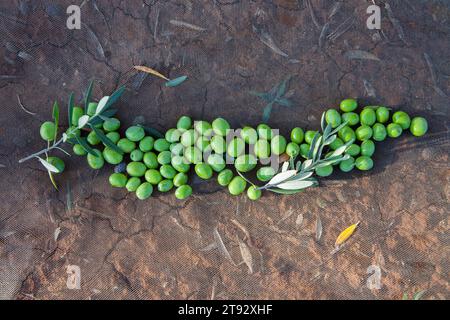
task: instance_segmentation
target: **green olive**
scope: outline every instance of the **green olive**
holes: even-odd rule
[[[177,172],[171,165],[167,164],[166,165],[162,165],[160,168],[160,172],[163,177],[167,179],[173,179],[177,173]]]
[[[341,123],[342,121],[340,113],[337,110],[333,109],[328,109],[325,114],[325,118],[326,122],[332,126],[332,128],[334,128],[338,127]]]
[[[176,155],[174,156],[173,156],[171,160],[171,164],[175,170],[182,173],[186,173],[189,171],[190,167],[189,163],[187,163],[187,161],[184,157]]]
[[[406,112],[402,111],[398,111],[393,114],[392,119],[393,123],[399,124],[402,128],[404,130],[408,129],[410,127],[411,121],[410,117]]]
[[[72,111],[72,125],[74,126],[78,126],[78,122],[80,117],[84,115],[84,111],[83,108],[79,107],[80,106],[75,106]]]
[[[216,118],[212,123],[212,128],[215,134],[221,136],[226,136],[228,131],[229,129],[230,131],[230,125],[225,119],[221,118]]]
[[[342,122],[347,122],[347,125],[350,126],[354,126],[360,123],[360,118],[358,114],[354,112],[348,112],[343,114],[342,115]]]
[[[145,180],[150,183],[154,185],[157,185],[161,180],[162,182],[163,178],[161,174],[158,170],[154,169],[150,169],[145,172]]]
[[[271,149],[272,153],[276,155],[280,155],[285,152],[287,143],[285,138],[283,137],[285,136],[277,135],[273,137],[271,141]]]
[[[198,138],[198,132],[193,129],[189,129],[182,134],[181,139],[181,143],[186,147],[193,146]]]
[[[161,181],[160,181],[157,186],[159,192],[166,192],[170,191],[173,187],[174,186],[172,180],[166,179]]]
[[[154,142],[154,149],[159,152],[165,151],[169,150],[170,146],[170,144],[166,139],[162,138],[158,139]]]
[[[132,126],[128,128],[125,133],[126,138],[130,140],[130,141],[137,142],[143,139],[145,135],[145,132],[143,128],[139,126]]]
[[[172,155],[180,156],[183,155],[184,150],[184,146],[180,143],[172,143],[169,148],[170,152],[171,150]]]
[[[286,153],[292,158],[298,156],[300,152],[300,147],[297,143],[293,142],[291,142],[287,145],[286,149]]]
[[[94,169],[101,169],[104,165],[104,159],[101,151],[97,149],[93,149],[94,153],[98,156],[95,156],[90,153],[88,153],[87,157],[87,161],[90,167]]]
[[[110,140],[115,144],[117,144],[120,139],[120,134],[117,132],[110,132],[106,134],[106,137]]]
[[[58,171],[58,173],[62,173],[63,172],[65,168],[65,164],[63,160],[61,158],[53,156],[49,156],[51,157],[47,157],[47,162],[48,162],[55,167]]]
[[[211,147],[214,152],[219,154],[223,154],[226,150],[226,144],[225,139],[221,136],[215,135],[211,138],[210,145]]]
[[[310,144],[304,143],[299,146],[300,148],[300,154],[303,158],[307,159],[308,157],[308,156],[310,149]]]
[[[135,177],[140,177],[144,176],[144,175],[147,170],[147,168],[145,164],[141,162],[132,162],[128,163],[126,170],[129,175]]]
[[[254,155],[248,154],[247,154],[237,157],[234,164],[237,171],[242,172],[248,172],[252,170],[256,167],[257,161],[257,160]]]
[[[243,178],[239,176],[235,176],[228,185],[228,189],[231,195],[235,195],[235,196],[239,195],[245,191],[247,184],[247,183]]]
[[[141,150],[137,149],[133,150],[130,154],[130,159],[133,161],[142,161],[143,159],[144,154]]]
[[[257,131],[253,128],[249,126],[244,126],[246,127],[243,127],[240,133],[241,136],[244,141],[248,144],[255,144],[258,139],[258,135]]]
[[[200,120],[202,121],[195,121],[194,123],[194,127],[197,132],[201,135],[206,136],[210,136],[212,132],[212,127],[210,123],[206,121]]]
[[[360,154],[361,149],[359,145],[355,144],[351,144],[348,148],[347,147],[346,154],[348,154],[353,157],[354,157]]]
[[[75,155],[81,156],[85,156],[87,153],[85,149],[79,144],[75,144],[73,147],[73,151]]]
[[[385,123],[389,120],[390,112],[388,108],[383,106],[381,106],[376,109],[376,113],[377,121],[380,123]]]
[[[387,132],[388,136],[392,138],[396,138],[400,136],[401,135],[403,130],[401,126],[401,125],[394,123],[389,123],[387,127]]]
[[[354,130],[348,126],[345,126],[338,131],[338,135],[341,140],[345,143],[346,143],[353,140],[353,141],[356,140],[356,135]]]
[[[202,179],[207,180],[211,178],[213,174],[213,170],[212,170],[211,166],[205,163],[200,163],[195,165],[195,171],[198,176]]]
[[[373,133],[372,128],[366,125],[362,125],[356,129],[356,136],[358,140],[363,141],[367,140],[371,138]]]
[[[201,163],[203,159],[202,154],[202,152],[196,147],[191,147],[193,146],[186,148],[184,151],[184,155],[186,159],[189,163],[196,164]]]
[[[305,137],[305,141],[307,144],[311,144],[315,136],[318,131],[316,131],[308,130],[307,132],[306,130]]]
[[[99,103],[91,102],[88,105],[87,111],[87,115],[92,116],[94,116],[95,115],[98,104]]]
[[[336,138],[329,146],[332,150],[335,150],[344,145],[344,143],[340,138]]]
[[[107,118],[103,123],[103,128],[105,132],[112,132],[117,131],[120,127],[120,120],[119,120],[116,118]]]
[[[254,144],[254,155],[260,159],[265,159],[270,157],[271,150],[270,145],[270,144],[267,140],[261,139]]]
[[[152,150],[154,145],[154,138],[150,136],[145,136],[139,143],[139,149],[145,153],[146,152],[148,152]]]
[[[121,148],[124,153],[131,153],[136,147],[136,143],[126,138],[123,138],[119,140],[117,144],[118,147]]]
[[[127,178],[124,174],[120,173],[114,173],[110,175],[109,180],[111,186],[118,188],[122,188],[126,186],[127,182]]]
[[[366,156],[360,156],[355,160],[355,164],[356,168],[360,170],[365,171],[369,170],[373,168],[373,161],[370,157]]]
[[[173,179],[173,182],[174,186],[179,187],[179,186],[187,184],[188,180],[188,175],[186,173],[180,172],[178,173],[177,173]]]
[[[159,167],[156,154],[152,152],[148,152],[144,154],[143,159],[144,164],[150,169],[155,169]]]
[[[262,193],[261,190],[257,189],[256,188],[256,187],[252,185],[247,190],[247,195],[249,199],[255,201],[259,199],[260,199]]]
[[[226,166],[225,160],[224,159],[221,155],[217,154],[212,154],[208,156],[207,162],[215,172],[221,172]]]
[[[240,138],[235,137],[235,138],[232,139],[227,147],[227,151],[228,155],[234,158],[238,157],[240,155],[244,152],[245,148],[245,141]]]
[[[190,196],[192,193],[192,188],[188,185],[183,185],[179,187],[178,187],[175,192],[175,197],[180,200],[183,200]]]
[[[150,197],[153,191],[153,185],[147,182],[144,182],[137,188],[136,193],[137,198],[141,200],[144,200]]]
[[[377,118],[376,119],[376,114],[373,108],[367,107],[363,109],[360,114],[360,122],[362,125],[371,126],[376,122]]]
[[[123,160],[123,155],[108,147],[105,147],[103,151],[103,157],[106,162],[113,165],[116,165],[122,162]]]
[[[428,130],[428,124],[426,119],[422,117],[414,117],[411,122],[410,129],[411,132],[414,136],[419,137],[425,135]]]
[[[55,124],[53,122],[47,121],[43,123],[40,128],[40,135],[43,140],[48,141],[52,141],[54,138],[56,130]]]
[[[384,125],[380,123],[375,123],[372,128],[373,132],[373,139],[376,141],[382,141],[386,139],[387,133],[386,129]]]
[[[204,152],[210,152],[211,148],[210,144],[210,140],[209,137],[201,136],[197,139],[196,143],[196,147],[200,150]]]
[[[190,117],[186,116],[181,116],[183,117],[180,117],[177,123],[177,127],[178,129],[189,130],[192,126],[192,120]]]
[[[141,182],[140,178],[136,177],[131,177],[127,182],[125,186],[128,192],[135,192],[141,184]]]
[[[321,167],[315,169],[316,176],[317,175],[321,177],[325,177],[330,176],[333,172],[333,167],[332,165],[329,165]]]
[[[170,143],[172,143],[180,141],[181,135],[181,131],[175,128],[172,128],[168,130],[165,135],[165,139]]]
[[[370,157],[374,154],[375,150],[375,143],[371,140],[366,140],[361,143],[361,155],[364,156]]]
[[[101,141],[99,137],[98,136],[95,131],[91,131],[87,136],[87,142],[91,145],[97,145],[101,143]]]
[[[294,127],[296,128],[293,128],[290,135],[291,141],[296,143],[300,145],[303,142],[304,138],[304,133],[303,129],[299,127]]]
[[[157,160],[159,164],[163,165],[171,163],[172,157],[172,155],[170,151],[163,151],[159,153],[157,157]]]
[[[271,167],[269,166],[265,166],[267,167],[262,167],[257,170],[256,175],[257,179],[263,182],[266,182],[272,179],[272,177],[276,174],[275,170]]]
[[[341,171],[345,172],[349,172],[354,168],[355,164],[355,159],[352,157],[349,158],[349,159],[342,161],[339,163],[339,167]]]
[[[266,124],[259,124],[257,127],[257,132],[260,139],[269,140],[271,140],[272,136],[272,129]]]
[[[344,112],[349,112],[354,111],[357,107],[358,105],[356,100],[354,99],[346,99],[342,101],[341,101],[340,105],[340,109]]]
[[[217,179],[219,185],[223,186],[223,187],[228,185],[231,181],[233,177],[233,172],[229,169],[225,169],[218,174]]]
[[[67,138],[68,139],[75,139],[76,136],[79,137],[81,136],[81,131],[75,127],[70,127],[66,130]],[[71,143],[70,141],[67,142]]]

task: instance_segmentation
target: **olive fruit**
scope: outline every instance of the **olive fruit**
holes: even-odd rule
[[[338,131],[338,135],[340,139],[342,139],[343,142],[346,143],[353,140],[353,142],[356,138],[356,135],[354,130],[348,126],[345,126]]]
[[[177,127],[178,129],[189,130],[192,126],[192,120],[190,117],[186,116],[181,116],[183,117],[180,117],[177,123]]]
[[[195,171],[198,176],[202,179],[207,180],[211,178],[213,174],[213,170],[212,170],[211,166],[205,163],[200,163],[195,165]]]
[[[392,138],[396,138],[400,136],[401,135],[403,130],[401,126],[399,124],[393,123],[389,123],[387,127],[387,132],[388,136]]]
[[[410,129],[411,133],[415,136],[419,137],[424,135],[428,130],[428,124],[426,119],[422,117],[414,117],[411,122]]]
[[[377,122],[381,123],[385,123],[389,120],[390,112],[388,108],[383,106],[381,106],[376,109],[376,114]]]
[[[70,123],[74,126],[78,126],[78,122],[80,117],[84,115],[84,111],[83,108],[79,107],[80,106],[75,106],[72,111],[72,123]]]
[[[226,164],[224,159],[221,155],[217,154],[212,154],[208,157],[207,162],[215,172],[221,172],[226,166]]]
[[[259,137],[261,139],[267,140],[271,140],[272,136],[272,129],[266,124],[259,124],[256,129]]]
[[[180,143],[172,143],[169,148],[170,152],[171,150],[172,155],[177,156],[181,156],[183,154],[184,150],[184,146]]]
[[[128,163],[127,166],[126,170],[129,175],[133,177],[139,177],[144,176],[144,175],[147,170],[147,168],[145,164],[141,162],[133,162],[135,161]]]
[[[252,185],[247,190],[247,195],[249,199],[255,201],[259,199],[260,199],[262,193],[261,190],[257,189],[256,187]]]
[[[186,159],[189,163],[196,164],[201,163],[203,159],[202,156],[202,152],[196,147],[191,146],[191,147],[186,148],[184,151],[184,155]]]
[[[197,148],[202,151],[205,152],[210,152],[211,148],[210,144],[210,140],[209,137],[201,136],[197,139],[196,144]]]
[[[300,152],[300,146],[298,144],[294,142],[290,142],[287,146],[286,149],[286,153],[292,158],[297,156]]]
[[[173,156],[171,160],[171,164],[174,169],[179,172],[186,173],[189,171],[190,167],[189,163],[186,163],[187,160],[184,159],[184,157],[176,155],[177,156]]]
[[[174,186],[179,187],[179,186],[187,184],[188,180],[188,177],[186,173],[180,172],[178,173],[177,173],[173,179],[173,182]]]
[[[363,125],[371,126],[376,122],[377,118],[376,119],[376,114],[373,108],[369,107],[367,107],[363,109],[360,114],[360,123]]]
[[[180,200],[183,200],[190,196],[192,193],[192,188],[188,185],[183,185],[179,187],[178,187],[175,192],[175,197]]]
[[[304,143],[300,145],[300,155],[304,158],[306,159],[308,156],[310,148],[310,144]]]
[[[285,152],[287,143],[285,138],[283,137],[285,136],[277,135],[273,137],[271,141],[271,152],[276,155],[280,155]]]
[[[243,178],[239,176],[235,176],[228,185],[228,189],[231,195],[235,195],[235,196],[239,195],[245,191],[247,184],[247,183]]]
[[[393,123],[399,124],[402,128],[404,130],[408,129],[410,127],[411,121],[410,117],[409,116],[406,112],[402,111],[398,111],[393,114],[392,119]]]
[[[355,163],[355,159],[352,157],[349,158],[340,162],[339,165],[340,170],[344,172],[349,172],[354,169]]]
[[[290,135],[291,141],[297,143],[297,144],[301,144],[303,142],[304,138],[304,133],[303,129],[299,127],[294,127],[296,128],[293,128]]]
[[[370,157],[366,156],[360,156],[355,160],[355,164],[356,168],[360,170],[365,171],[369,170],[373,168],[373,161]]]
[[[161,173],[158,170],[154,169],[150,169],[145,172],[145,180],[150,183],[154,185],[156,185],[161,181],[163,180]]]
[[[152,152],[148,152],[144,154],[143,159],[144,164],[150,169],[155,169],[159,167],[156,154]]]
[[[372,136],[373,132],[371,127],[366,125],[362,125],[356,129],[356,138],[361,141],[364,141],[370,139]]]
[[[197,132],[201,135],[206,136],[210,136],[212,132],[212,127],[210,123],[206,121],[200,120],[202,121],[195,121],[194,123],[194,127]]]
[[[130,159],[133,161],[141,161],[143,160],[143,156],[144,154],[141,150],[137,149],[133,150],[130,154]]]
[[[227,186],[231,181],[233,177],[233,172],[229,169],[225,169],[218,174],[217,179],[219,185],[223,186]]]
[[[80,130],[75,127],[71,126],[73,127],[69,127],[66,131],[67,137],[67,139],[76,139],[76,137],[80,137],[81,134]],[[67,142],[71,143],[70,141]]]
[[[329,146],[332,150],[335,150],[344,145],[344,143],[340,138],[336,138]]]
[[[272,167],[268,166],[266,167],[262,167],[257,170],[256,175],[257,179],[263,182],[266,182],[270,180],[276,173],[274,169]]]
[[[166,165],[162,165],[160,168],[160,172],[163,177],[167,179],[173,179],[177,173],[177,172],[171,165],[167,164]]]
[[[106,134],[106,137],[110,140],[115,144],[117,144],[120,139],[120,134],[117,132],[110,132]]]
[[[143,200],[144,200],[150,197],[153,191],[153,185],[147,182],[143,182],[136,190],[136,195],[138,199]]]
[[[154,145],[154,138],[150,136],[145,136],[139,143],[139,149],[144,152],[148,152],[152,150]]]
[[[136,177],[131,177],[127,182],[125,186],[128,192],[132,192],[136,191],[141,184],[141,182],[140,178]]]
[[[179,141],[181,137],[181,133],[180,130],[173,128],[172,128],[168,130],[165,135],[165,139],[170,143],[178,142]]]
[[[319,167],[315,169],[316,176],[317,175],[321,177],[325,177],[330,176],[333,172],[333,166],[331,165],[326,165],[328,166]]]
[[[75,155],[81,156],[85,156],[87,153],[85,149],[79,144],[75,144],[73,147],[73,151]]]
[[[91,102],[88,104],[87,111],[87,115],[92,116],[94,116],[95,115],[98,104],[99,103]]]
[[[105,132],[112,132],[117,131],[120,127],[120,120],[119,120],[116,118],[107,118],[103,123],[103,128]]]
[[[158,139],[154,142],[154,149],[159,152],[165,151],[169,150],[170,146],[170,144],[166,139],[162,138]]]
[[[215,134],[221,136],[226,136],[227,133],[230,128],[230,125],[225,119],[221,118],[216,118],[212,123],[212,128]]]
[[[332,126],[332,128],[334,128],[338,127],[341,123],[342,119],[340,114],[337,110],[333,109],[328,109],[325,114],[325,118],[326,122]]]
[[[162,165],[169,164],[170,164],[172,159],[172,155],[170,151],[163,151],[158,154],[157,159],[158,163]]]
[[[194,129],[189,129],[182,134],[181,139],[181,143],[186,147],[193,146],[198,138],[198,134],[197,131],[193,130]]]
[[[354,112],[348,112],[343,114],[342,115],[342,122],[347,122],[347,125],[350,126],[354,126],[360,123],[360,118],[358,114]]]
[[[97,149],[93,149],[93,151],[96,155],[96,156],[90,153],[88,153],[87,157],[87,161],[90,167],[94,169],[101,169],[104,165],[104,159],[101,151]]]
[[[364,156],[370,157],[374,154],[375,150],[375,143],[371,140],[366,140],[361,143],[361,155]]]
[[[354,111],[357,107],[357,101],[354,99],[346,99],[342,101],[341,101],[340,105],[340,109],[344,112],[349,112]]]
[[[143,128],[139,126],[130,126],[125,132],[125,134],[126,138],[130,140],[130,141],[137,142],[143,139],[145,135],[145,132]]]
[[[386,139],[387,133],[386,129],[384,125],[380,123],[375,123],[372,128],[373,132],[373,140],[378,141],[382,141]]]
[[[87,136],[87,142],[91,145],[97,145],[101,143],[101,141],[99,137],[98,136],[95,131],[91,131]]]
[[[50,141],[54,139],[56,128],[54,123],[49,121],[43,122],[40,128],[40,135],[42,139],[46,141]]]
[[[267,140],[261,139],[257,141],[254,146],[254,155],[260,159],[265,159],[269,157],[271,151],[270,144]]]
[[[125,153],[131,153],[136,147],[136,143],[126,138],[122,138],[117,142],[117,146]]]
[[[240,133],[242,139],[248,144],[255,144],[258,139],[258,134],[254,128],[248,126],[244,126],[246,127],[243,127]]]
[[[210,144],[211,148],[215,153],[222,154],[226,151],[226,144],[225,140],[222,136],[214,135],[211,139]]]
[[[118,188],[122,188],[126,186],[127,182],[127,177],[122,173],[114,173],[110,175],[109,180],[111,186]]]
[[[311,144],[315,136],[318,131],[316,131],[308,130],[307,132],[306,130],[305,137],[305,141],[307,144]]]
[[[103,157],[106,162],[113,165],[116,165],[122,162],[123,160],[123,155],[112,149],[108,147],[105,147],[103,151]]]
[[[55,167],[58,171],[57,173],[61,173],[63,172],[65,168],[65,164],[63,160],[58,157],[52,156],[48,157],[47,158],[47,162],[48,162]]]
[[[167,179],[160,181],[157,186],[158,190],[158,191],[162,192],[166,192],[170,191],[173,187],[173,183],[172,180]]]
[[[234,137],[230,142],[227,147],[227,152],[229,156],[235,158],[237,157],[243,153],[245,149],[245,141],[240,138]]]
[[[248,172],[252,170],[256,167],[257,161],[256,157],[254,155],[248,154],[247,154],[237,157],[234,164],[237,171],[242,172]]]
[[[361,149],[359,145],[355,144],[351,144],[347,149],[345,153],[353,157],[354,157],[360,154]]]

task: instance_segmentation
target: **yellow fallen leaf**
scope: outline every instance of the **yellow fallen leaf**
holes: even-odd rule
[[[360,222],[357,222],[357,223],[350,226],[340,233],[336,240],[335,245],[336,247],[341,245],[343,243],[353,234]]]
[[[161,78],[167,81],[171,80],[169,79],[157,71],[151,68],[144,66],[134,66],[134,67],[136,70],[152,74]]]

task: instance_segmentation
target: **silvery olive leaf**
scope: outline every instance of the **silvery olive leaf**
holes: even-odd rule
[[[108,102],[109,98],[109,96],[107,96],[103,97],[99,102],[96,110],[96,115],[97,115],[101,114]]]
[[[308,168],[312,166],[313,162],[313,160],[312,159],[308,159],[304,161],[302,165],[302,171],[304,171],[308,169]]]
[[[50,172],[55,173],[59,173],[60,171],[53,165],[47,161],[39,157],[37,157],[41,164]]]
[[[286,172],[288,170],[289,166],[289,161],[288,163],[287,161],[283,163],[282,167],[281,172]]]
[[[307,172],[301,172],[297,174],[288,180],[290,181],[299,180],[303,180],[308,178],[312,176],[313,174],[312,170]]]
[[[304,189],[312,186],[316,184],[315,183],[314,181],[294,180],[292,181],[288,181],[277,185],[277,189],[278,188],[286,190],[293,190]]]
[[[332,144],[337,138],[337,135],[335,134],[329,137],[327,137],[327,138],[323,143],[324,147],[325,146]]]
[[[323,131],[324,140],[325,138],[326,140],[329,136],[332,129],[331,123],[330,125],[329,123]]]
[[[321,155],[319,154],[318,153],[321,146],[322,138],[322,136],[320,136],[317,140],[317,141],[314,148],[312,155],[312,159],[316,159],[320,158]]]
[[[345,127],[348,123],[348,121],[345,121],[331,132],[330,135],[336,134],[338,131]]]
[[[78,128],[81,129],[89,122],[90,117],[88,115],[84,115],[80,117],[78,121]]]
[[[68,138],[67,134],[65,133],[62,134],[63,142],[66,142]]]
[[[282,182],[296,174],[298,172],[295,170],[289,170],[284,172],[283,172],[276,175],[268,182],[268,185],[276,185],[281,182]]]
[[[344,153],[347,149],[353,142],[352,140],[348,142],[342,146],[338,148],[333,152],[331,157],[338,156]]]
[[[322,113],[321,120],[321,128],[324,133],[325,131],[326,121],[325,117],[325,113],[326,112]]]

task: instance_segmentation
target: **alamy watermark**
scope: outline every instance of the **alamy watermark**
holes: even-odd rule
[[[77,29],[75,30],[80,30],[81,28],[81,10],[80,6],[76,5],[71,5],[67,7],[66,13],[69,15],[66,21],[66,25],[68,29],[72,30]]]
[[[375,5],[371,5],[367,8],[366,13],[370,15],[367,20],[366,24],[368,29],[371,30],[375,30],[373,29],[380,30],[381,28],[381,8],[377,5],[373,4]]]

